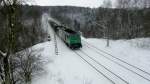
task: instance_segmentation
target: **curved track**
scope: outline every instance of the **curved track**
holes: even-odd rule
[[[104,51],[88,43],[88,42],[84,41],[86,43],[92,47],[100,51],[100,52],[104,53],[136,69],[138,69],[139,71],[143,72],[143,73],[148,74],[150,76],[150,73],[131,64],[129,64],[129,63],[115,56],[114,56],[107,52]],[[82,40],[83,41],[83,40]]]
[[[112,84],[130,84],[128,82],[116,74],[114,73],[103,65],[94,59],[86,53],[84,51],[80,50],[81,51],[74,51],[77,55],[89,65],[99,73],[109,80]],[[112,77],[111,77],[107,74],[108,75],[104,74],[104,71],[110,74],[111,74]]]
[[[102,56],[107,59],[122,67],[127,70],[135,74],[148,81],[149,83],[150,81],[150,79],[147,77],[150,76],[149,73],[135,66],[128,63],[123,60],[112,55],[100,49],[99,49],[96,47],[92,45],[85,41],[83,42],[86,43],[86,47],[91,48],[89,49],[95,52],[101,56]],[[105,55],[108,55],[112,57],[113,58],[109,58],[108,56]],[[134,69],[134,70],[129,68],[130,67],[135,68]],[[116,61],[116,60],[120,60],[118,61],[120,62]],[[127,66],[123,65],[126,64]],[[139,72],[140,70],[140,73],[137,73]],[[115,60],[113,59],[117,59]],[[124,64],[122,64],[123,62]],[[128,65],[129,67],[127,67]],[[137,71],[138,69],[138,72]]]

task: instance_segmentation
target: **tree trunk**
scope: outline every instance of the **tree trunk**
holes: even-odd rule
[[[109,37],[107,37],[107,47],[109,47]]]
[[[11,84],[10,69],[9,56],[9,52],[6,56],[6,58],[5,56],[3,60],[4,64],[4,68],[5,78],[5,83],[3,84]]]
[[[109,39],[110,35],[109,32],[110,34],[109,29],[108,27],[109,27],[108,25],[106,30],[107,36],[107,47],[109,47]]]

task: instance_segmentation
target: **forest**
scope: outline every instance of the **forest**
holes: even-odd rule
[[[88,37],[97,38],[105,38],[107,34],[112,39],[129,39],[143,37],[149,37],[150,35],[150,13],[150,8],[138,9],[119,9],[105,8],[101,8],[103,7],[93,9],[89,8],[71,7],[67,7],[67,6],[65,7],[56,7],[50,11],[52,16],[62,23],[63,24],[72,28],[75,30],[81,31],[83,35],[84,36],[90,38]]]
[[[33,50],[29,48],[39,43],[47,41],[48,33],[42,27],[41,21],[42,17],[42,16],[45,12],[58,21],[63,25],[67,26],[67,27],[80,32],[84,37],[89,38],[107,38],[116,40],[119,39],[126,39],[141,38],[150,37],[150,1],[148,0],[140,5],[139,6],[140,0],[134,0],[130,3],[130,0],[120,0],[120,1],[116,8],[112,8],[111,6],[110,0],[107,0],[103,3],[105,3],[102,7],[96,8],[81,7],[71,6],[35,6],[23,5],[16,3],[15,0],[14,1],[14,2],[9,4],[4,2],[4,5],[0,5],[0,77],[0,83],[5,84],[25,84],[31,82],[32,77],[34,76],[36,71],[38,72],[38,71],[42,70],[41,68],[40,55],[35,55],[36,52],[39,52]],[[0,0],[0,4],[1,4],[2,1],[5,2],[5,0]]]

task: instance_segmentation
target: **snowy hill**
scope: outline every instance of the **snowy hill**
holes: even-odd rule
[[[51,42],[47,42],[35,45],[34,48],[38,49],[39,48],[44,48],[44,49],[41,53],[43,57],[41,58],[46,61],[45,66],[43,66],[46,72],[42,75],[40,75],[36,78],[33,79],[32,84],[84,84],[150,84],[150,73],[149,75],[150,70],[149,65],[150,67],[150,49],[146,47],[146,49],[144,46],[144,48],[140,46],[136,47],[135,43],[140,44],[144,42],[149,42],[149,38],[143,38],[141,43],[139,40],[141,39],[126,40],[110,41],[111,45],[110,47],[106,47],[106,43],[104,39],[88,39],[82,38],[83,48],[79,50],[74,51],[70,49],[57,37],[58,55],[55,54],[54,38],[53,37],[54,33],[52,29],[48,23],[48,19],[47,18],[51,19],[46,13],[43,17],[42,21],[44,24],[44,28],[48,31],[52,38]]]

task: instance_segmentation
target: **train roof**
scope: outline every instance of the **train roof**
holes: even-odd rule
[[[67,27],[63,25],[60,25],[52,21],[49,22],[54,25],[54,23],[56,28],[57,26],[57,28],[62,30],[66,32],[66,33],[73,34],[77,34],[77,32],[71,29],[70,29]]]
[[[58,28],[70,34],[77,34],[77,32],[73,30],[68,28],[68,27],[62,25],[58,25],[60,26],[56,26],[61,28]]]
[[[65,29],[64,31],[70,34],[77,34],[77,32],[70,29]]]

